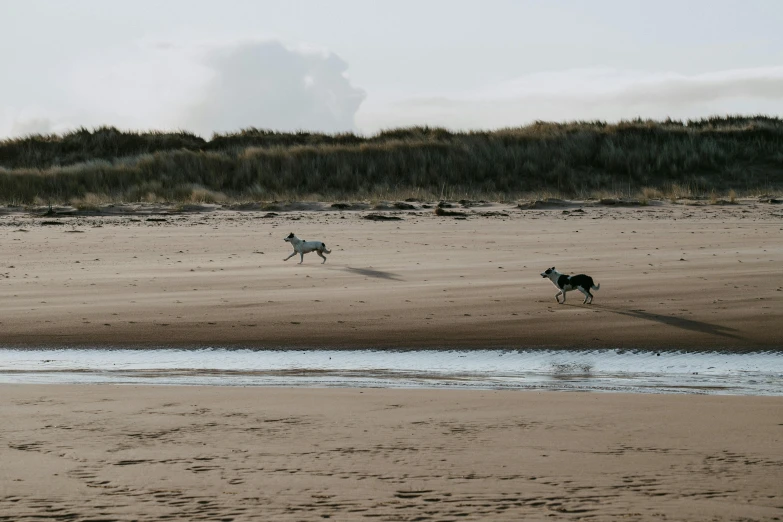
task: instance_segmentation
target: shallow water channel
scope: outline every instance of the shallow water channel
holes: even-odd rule
[[[725,352],[664,352],[621,350],[566,351],[550,350],[413,350],[407,351],[337,350],[162,349],[0,349],[0,383],[126,384],[249,386],[370,387],[596,391],[752,395],[783,395],[783,351],[743,353]]]

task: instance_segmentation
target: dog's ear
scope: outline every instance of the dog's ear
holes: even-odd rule
[[[551,270],[555,270],[555,269],[554,265],[551,269]]]

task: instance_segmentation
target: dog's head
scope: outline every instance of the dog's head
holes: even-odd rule
[[[561,274],[554,268],[556,267],[552,267],[545,270],[545,271],[540,274],[543,278],[548,278],[553,281],[555,281]]]
[[[294,233],[290,233],[285,239],[284,237],[284,241],[289,242],[291,242],[294,237],[295,237]]]

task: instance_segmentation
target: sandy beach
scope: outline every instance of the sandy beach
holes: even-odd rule
[[[368,221],[369,211],[303,210],[269,214],[204,207],[197,212],[178,213],[141,207],[114,215],[42,217],[11,209],[0,217],[0,237],[5,245],[0,284],[0,343],[6,347],[145,347],[246,346],[258,348],[633,348],[741,351],[779,349],[783,323],[783,214],[779,206],[745,201],[737,206],[662,204],[631,208],[562,203],[549,208],[520,208],[511,204],[455,210],[467,216],[436,216],[431,209],[380,212],[396,221]],[[0,520],[323,520],[783,520],[783,401],[778,397],[434,390],[2,384]],[[590,307],[574,291],[564,306],[554,303],[555,288],[538,274],[551,265],[567,273],[585,272],[602,285]],[[283,238],[290,233],[324,241],[332,251],[325,265],[312,253],[298,266]]]
[[[505,347],[703,349],[725,348],[747,350],[780,347],[783,326],[783,211],[779,205],[744,200],[739,205],[677,204],[662,202],[631,208],[573,203],[526,209],[508,205],[452,209],[467,214],[467,219],[435,215],[431,209],[380,212],[399,221],[372,221],[365,218],[371,210],[341,212],[326,206],[325,210],[280,212],[269,217],[264,211],[241,212],[205,207],[198,212],[172,213],[142,207],[114,215],[42,217],[10,210],[0,217],[0,240],[4,244],[0,284],[0,344],[11,346],[213,346],[373,348]],[[584,306],[579,292],[569,293],[566,305],[555,303],[555,288],[538,274],[551,265],[566,273],[587,273],[602,285],[592,306]],[[282,262],[292,249],[283,239],[292,231],[304,239],[324,241],[333,252],[324,266],[315,254]]]
[[[455,520],[780,520],[783,516],[783,401],[778,397],[749,397],[366,389],[320,389],[203,387],[4,385],[1,439],[0,521],[47,517],[60,520]]]

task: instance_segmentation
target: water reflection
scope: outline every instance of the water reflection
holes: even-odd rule
[[[571,390],[676,393],[710,393],[756,395],[783,395],[783,351],[746,353],[721,352],[697,353],[620,350],[566,351],[547,350],[375,351],[208,349],[181,350],[169,349],[134,350],[112,349],[78,350],[74,349],[42,350],[0,349],[0,383],[90,383],[249,386],[295,386],[402,387]]]

